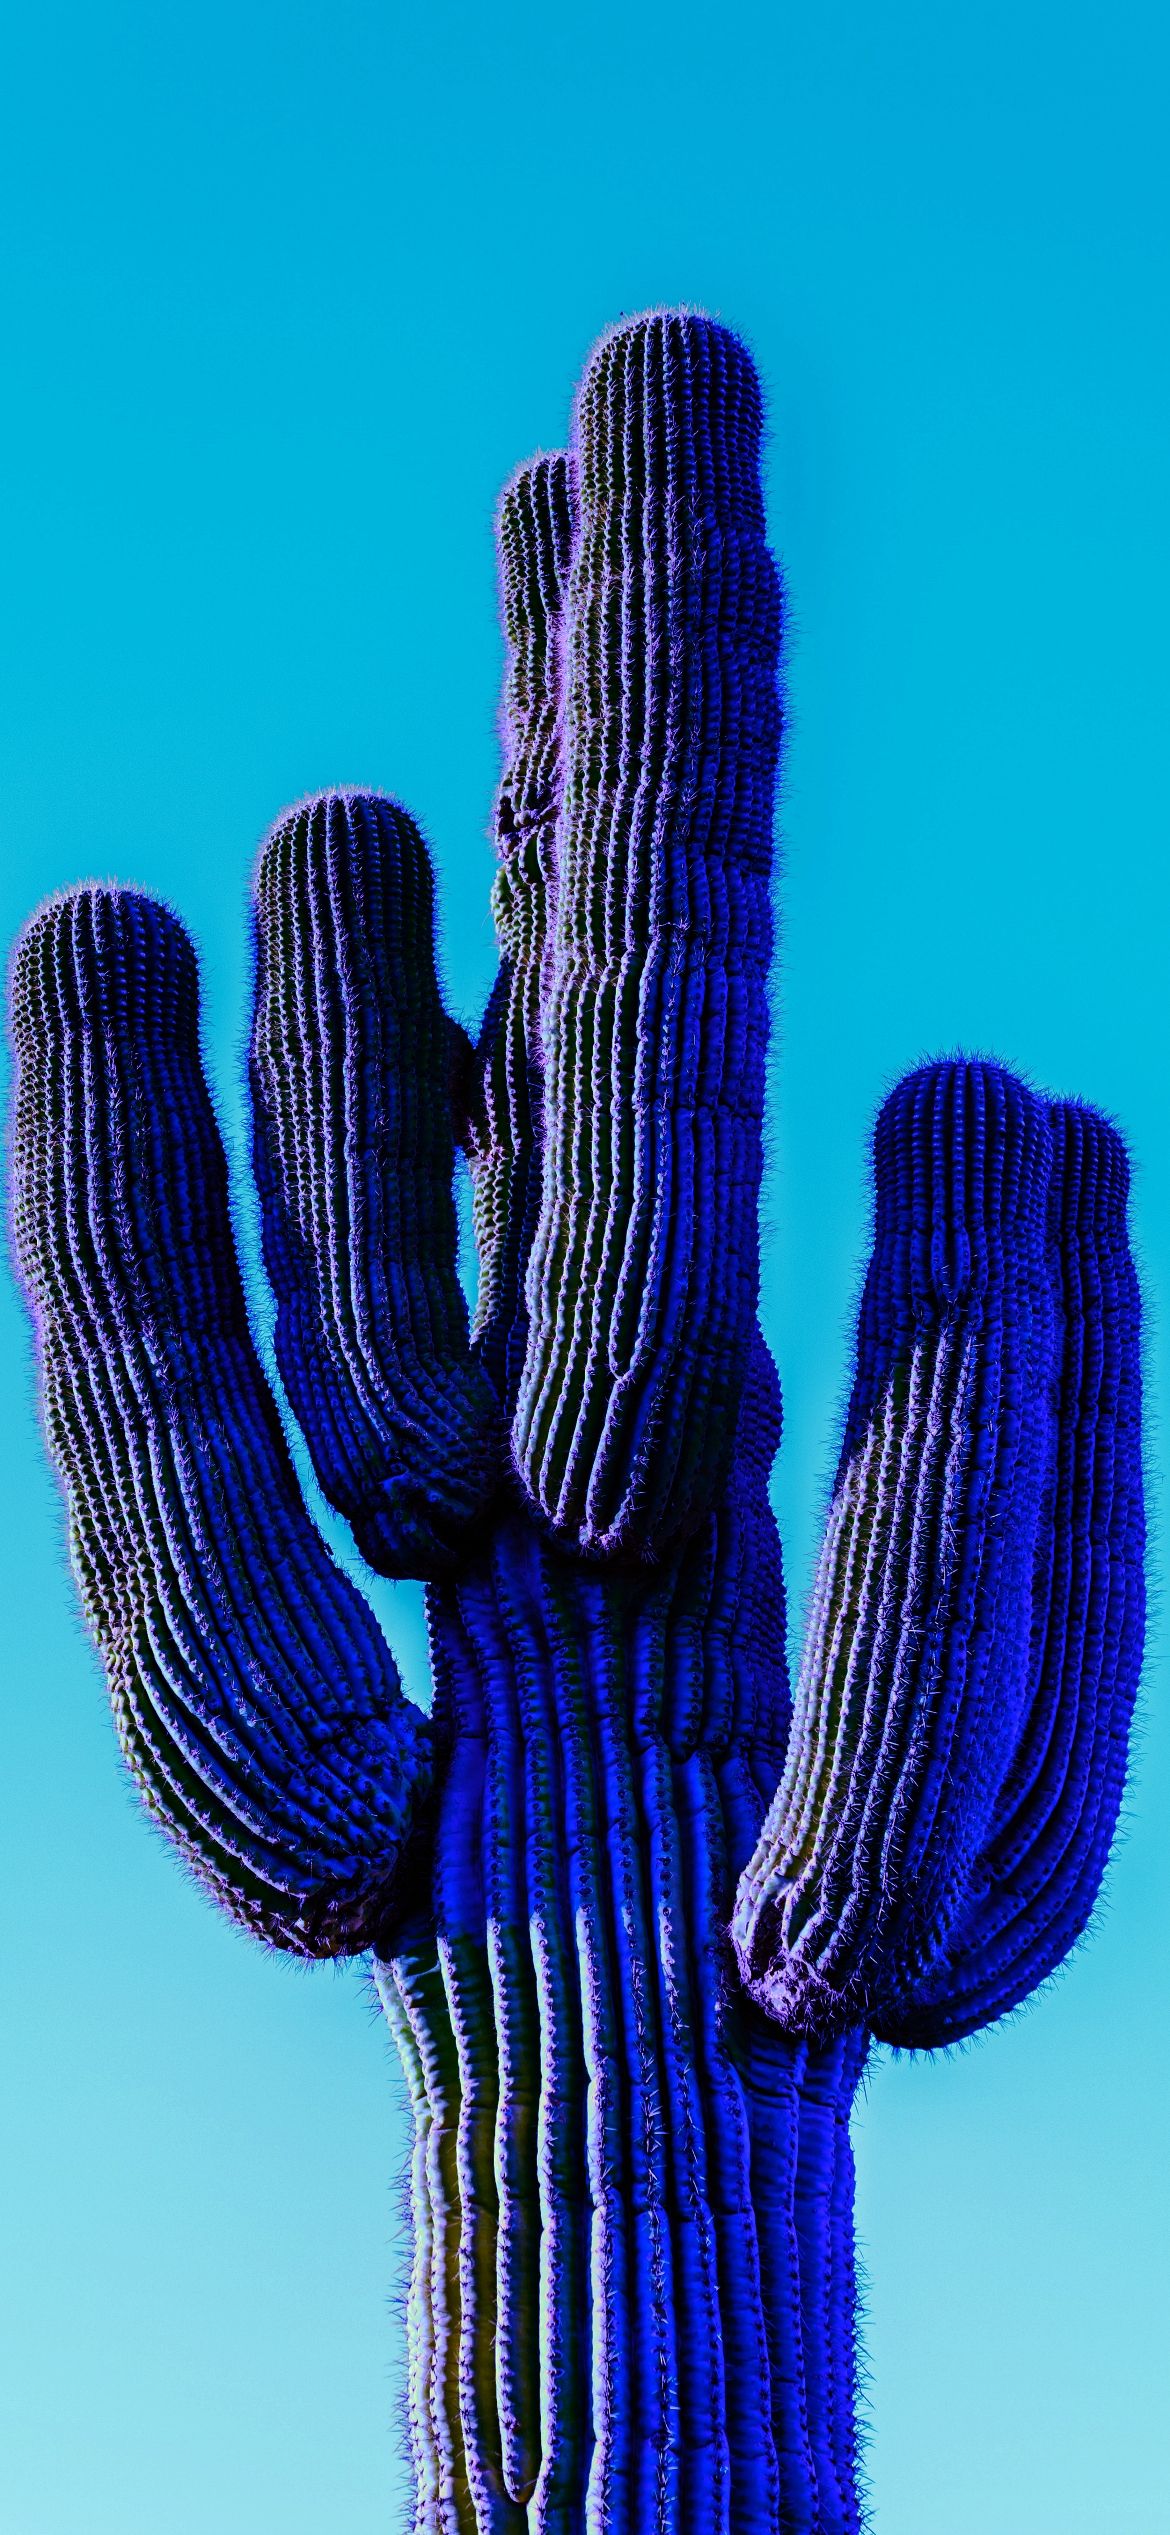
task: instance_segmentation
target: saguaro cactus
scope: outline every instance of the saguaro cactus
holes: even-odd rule
[[[407,1703],[372,1618],[311,1527],[252,1342],[229,1227],[225,1165],[199,1063],[195,959],[175,918],[137,894],[84,885],[33,916],[15,960],[15,1235],[36,1321],[49,1445],[67,1486],[74,1561],[126,1756],[147,1803],[216,1898],[266,1941],[317,1957],[369,1948],[406,2071],[415,2120],[409,2398],[419,2529],[555,2535],[839,2535],[858,2526],[850,2105],[872,2037],[924,2048],[972,2031],[1021,1999],[1062,1957],[1090,1914],[1117,1813],[1143,1633],[1138,1328],[1120,1140],[1092,1109],[1043,1099],[995,1064],[953,1059],[912,1074],[882,1108],[874,1148],[876,1220],[850,1404],[793,1711],[786,1687],[781,1561],[766,1489],[780,1429],[778,1384],[755,1320],[781,594],[762,526],[759,389],[743,346],[700,316],[656,313],[607,335],[586,368],[567,456],[540,457],[506,488],[498,524],[508,656],[495,908],[503,964],[476,1049],[442,1013],[433,963],[430,865],[408,813],[378,794],[330,793],[289,811],[264,844],[256,884],[255,1153],[281,1378],[324,1489],[375,1569],[426,1576],[435,1681],[430,1722]],[[482,1289],[470,1331],[457,1278],[452,1177],[459,1145],[472,1171]]]

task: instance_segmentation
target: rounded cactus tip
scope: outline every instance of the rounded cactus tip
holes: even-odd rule
[[[597,395],[601,383],[616,372],[627,375],[648,365],[661,368],[679,383],[689,374],[706,383],[706,392],[738,411],[740,426],[760,423],[760,390],[757,369],[747,342],[733,328],[702,310],[683,306],[660,306],[622,318],[596,338],[583,369],[575,400],[577,418]]]
[[[116,922],[134,918],[186,939],[185,928],[176,912],[158,895],[133,885],[111,880],[86,879],[49,893],[29,914],[15,936],[10,959],[15,970],[31,946],[69,922],[92,925],[104,918]]]
[[[261,865],[269,848],[299,822],[312,820],[315,814],[323,812],[327,819],[331,810],[336,809],[347,815],[357,808],[372,815],[387,814],[396,819],[409,815],[400,801],[376,786],[356,784],[337,784],[309,792],[286,805],[265,830],[257,850],[257,865]]]
[[[589,357],[587,369],[614,345],[636,342],[654,335],[670,337],[679,342],[718,339],[743,351],[745,347],[740,336],[720,319],[701,308],[684,304],[664,303],[621,316],[595,338]]]
[[[1106,1221],[1123,1223],[1127,1213],[1131,1182],[1131,1164],[1125,1139],[1114,1121],[1100,1109],[1080,1099],[1057,1099],[1050,1104],[1049,1118],[1057,1164],[1062,1217],[1068,1231]]]
[[[197,995],[196,955],[190,936],[178,915],[165,901],[141,889],[115,882],[87,880],[48,895],[32,912],[13,941],[8,978],[10,1026],[18,1053],[28,1053],[46,1023],[41,1003],[51,975],[64,973],[85,984],[86,1012],[103,1012],[113,1024],[154,1011],[160,997],[164,1003],[176,992],[185,1000]],[[64,1014],[81,1017],[67,997]]]
[[[668,548],[667,523],[681,509],[704,516],[721,537],[745,533],[754,541],[763,540],[764,526],[759,470],[764,418],[760,380],[748,348],[732,330],[700,312],[665,308],[623,322],[600,339],[585,366],[574,403],[570,441],[570,470],[574,502],[587,548],[589,520],[627,500],[650,503],[654,544]]]
[[[566,462],[566,455],[563,448],[548,449],[538,448],[516,464],[502,482],[496,499],[495,512],[497,523],[511,513],[522,498],[531,494],[533,488],[544,485],[562,476]]]

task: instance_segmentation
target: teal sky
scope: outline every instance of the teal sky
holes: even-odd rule
[[[334,780],[373,782],[409,801],[437,851],[450,1000],[473,1017],[492,974],[486,824],[495,771],[494,494],[516,460],[563,437],[574,376],[604,323],[654,301],[701,303],[748,334],[770,400],[769,504],[792,614],[765,1307],[788,1402],[777,1484],[797,1630],[822,1510],[866,1230],[865,1136],[883,1091],[923,1054],[976,1047],[1115,1114],[1137,1155],[1136,1226],[1148,1294],[1153,1508],[1162,1522],[1170,1279],[1167,808],[1167,15],[1153,0],[989,0],[978,12],[845,0],[709,8],[644,0],[574,9],[328,0],[205,0],[200,10],[40,0],[5,29],[3,551],[0,920],[5,940],[45,890],[92,873],[137,881],[179,906],[204,956],[207,1042],[231,1150],[243,1152],[238,1060],[247,999],[246,882],[257,837],[287,800]],[[36,1437],[24,1314],[0,1295],[3,2067],[0,2094],[0,2527],[5,2535],[370,2535],[408,2523],[397,2446],[404,2127],[395,2062],[357,1971],[298,1973],[217,1924],[134,1810],[65,1575],[62,1513]],[[1164,1591],[1156,1608],[1127,1828],[1092,1942],[1028,2014],[945,2063],[878,2063],[858,2131],[876,2535],[1166,2535],[1169,1742]],[[409,1680],[421,1680],[418,1597],[376,1589]]]

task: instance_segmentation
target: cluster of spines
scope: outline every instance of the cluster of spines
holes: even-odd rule
[[[728,1467],[759,1285],[757,1211],[770,925],[771,824],[778,739],[779,583],[766,546],[758,470],[761,401],[752,365],[736,338],[702,318],[666,313],[620,328],[601,342],[584,375],[569,458],[573,527],[562,636],[555,918],[545,980],[542,1206],[528,1267],[528,1348],[512,1431],[516,1461],[535,1502],[560,1533],[590,1551],[620,1548],[650,1557],[702,1517]]]
[[[883,2039],[927,2045],[953,2039],[1006,2011],[1063,1958],[1091,1911],[1116,1820],[1143,1636],[1138,1300],[1125,1236],[1125,1156],[1109,1124],[1089,1110],[1045,1103],[997,1066],[957,1061],[911,1075],[885,1104],[875,1137],[876,1241],[860,1315],[856,1378],[806,1638],[788,1766],[736,1905],[735,1938],[748,1987],[789,2030],[825,2034],[862,2020]]]
[[[336,792],[305,802],[278,822],[262,849],[256,879],[256,995],[251,1058],[256,1170],[267,1268],[277,1301],[276,1352],[283,1381],[325,1494],[345,1515],[368,1562],[383,1574],[430,1575],[453,1563],[500,1482],[503,1444],[494,1394],[469,1352],[466,1309],[457,1274],[454,1203],[453,1034],[441,1005],[434,964],[432,876],[425,845],[407,812],[377,794]]]
[[[121,1746],[144,1797],[195,1871],[234,1914],[276,1943],[309,1954],[351,1950],[372,1941],[432,1770],[428,1730],[402,1697],[392,1660],[367,1608],[328,1556],[305,1513],[281,1428],[254,1352],[231,1235],[225,1161],[199,1062],[196,962],[186,935],[164,908],[133,893],[90,886],[48,904],[25,929],[13,968],[13,1022],[16,1051],[14,1233],[37,1325],[44,1412],[51,1450],[68,1487],[72,1552],[89,1624],[104,1658]]]

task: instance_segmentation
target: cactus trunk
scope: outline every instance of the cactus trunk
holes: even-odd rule
[[[421,2534],[538,2528],[542,2535],[733,2529],[736,2535],[840,2535],[857,2527],[850,2107],[866,2047],[859,2031],[824,2049],[783,2036],[739,1989],[726,1930],[736,1878],[757,1836],[789,1720],[773,1666],[765,1673],[755,1536],[765,1510],[726,1505],[688,1552],[649,1572],[602,1573],[547,1547],[522,1522],[502,1527],[491,1554],[452,1587],[431,1588],[437,1724],[452,1746],[436,1846],[436,1926],[401,1932],[378,1974],[413,2094],[415,2255],[410,2310],[410,2416]]]

